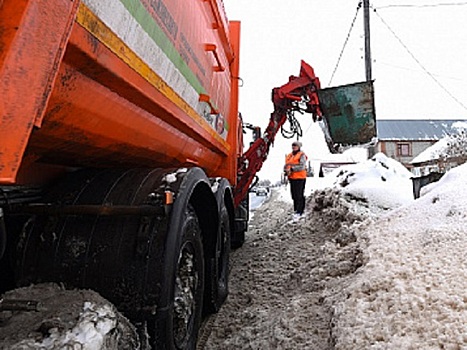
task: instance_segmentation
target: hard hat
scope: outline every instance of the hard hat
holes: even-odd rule
[[[292,146],[298,146],[300,149],[302,147],[302,143],[298,141],[294,141],[292,144]]]

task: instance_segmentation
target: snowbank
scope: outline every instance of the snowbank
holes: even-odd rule
[[[336,349],[467,349],[467,333],[464,328],[467,323],[467,267],[464,256],[467,249],[467,164],[453,169],[438,182],[427,185],[418,200],[413,200],[411,173],[398,162],[378,153],[370,160],[336,169],[326,184],[332,188],[324,191],[315,191],[312,199],[315,203],[330,202],[329,206],[336,206],[336,198],[347,203],[353,213],[362,213],[362,207],[369,211],[367,216],[370,220],[351,229],[356,235],[363,253],[365,264],[354,274],[347,277],[338,298],[332,297],[327,301],[333,305],[332,337]],[[436,156],[446,155],[452,148],[453,142],[450,137],[431,149],[438,152]],[[327,243],[326,248],[339,252],[339,246]],[[288,193],[283,192],[280,198],[287,199]],[[340,222],[344,232],[348,229]]]
[[[387,209],[393,209],[413,201],[411,174],[403,165],[396,161],[387,157],[383,153],[378,153],[369,160],[357,164],[344,166],[335,170],[331,175],[334,177],[334,186],[342,189],[343,192],[351,194],[359,198],[365,199],[372,205]]]
[[[349,165],[345,165],[335,170],[323,178],[316,177],[308,178],[306,182],[305,196],[311,198],[313,193],[327,189],[333,189],[360,200],[366,206],[373,207],[369,214],[379,215],[381,211],[398,208],[403,205],[413,202],[413,187],[411,178],[412,174],[402,164],[395,160],[387,157],[382,153],[378,153],[370,159],[359,163]],[[292,202],[289,186],[281,186],[279,190],[278,200],[289,203]],[[356,208],[357,211],[362,208]]]
[[[305,194],[309,197],[314,191],[329,188],[334,188],[363,200],[367,202],[371,205],[383,209],[393,209],[409,203],[413,201],[412,183],[411,178],[412,174],[400,163],[387,157],[383,153],[378,153],[369,160],[354,164],[342,166],[334,171],[324,178],[307,178]],[[287,202],[291,202],[291,200],[288,186],[281,187],[278,199]]]
[[[364,238],[369,242],[365,252],[367,263],[354,276],[350,284],[343,292],[346,298],[335,306],[333,335],[338,349],[467,349],[467,333],[465,329],[467,322],[467,267],[464,256],[467,249],[467,165],[450,170],[439,182],[430,185],[421,198],[388,214],[376,221],[359,234],[360,239]]]

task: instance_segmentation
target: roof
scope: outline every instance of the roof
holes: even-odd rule
[[[377,136],[379,140],[438,140],[447,135],[458,133],[458,128],[467,128],[467,120],[432,120],[401,120],[377,120]]]

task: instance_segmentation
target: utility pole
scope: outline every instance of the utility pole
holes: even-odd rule
[[[364,14],[364,25],[365,47],[365,63],[366,81],[371,81],[372,79],[372,64],[371,59],[370,36],[370,23],[369,4],[369,0],[363,0]]]

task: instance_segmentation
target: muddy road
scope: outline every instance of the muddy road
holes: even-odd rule
[[[351,225],[362,221],[362,217],[354,211],[348,201],[331,190],[318,192],[307,199],[307,212],[305,217],[297,221],[293,221],[291,204],[277,200],[278,196],[276,191],[255,213],[243,247],[233,252],[231,258],[230,293],[228,299],[213,322],[209,338],[204,348],[209,350],[220,349],[307,349],[326,350],[333,349],[333,308],[336,300],[343,298],[342,291],[348,277],[363,263],[360,245],[352,231]]]

